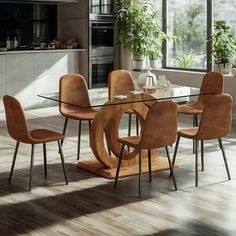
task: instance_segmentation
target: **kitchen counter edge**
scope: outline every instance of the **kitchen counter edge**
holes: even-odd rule
[[[0,51],[0,54],[18,54],[35,53],[49,53],[53,52],[51,53],[68,52],[84,52],[87,50],[85,49],[39,49],[41,50],[35,49],[31,49],[33,50],[17,50],[13,51],[15,50],[9,51]]]

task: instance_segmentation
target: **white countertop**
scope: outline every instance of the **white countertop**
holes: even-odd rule
[[[14,50],[6,51],[2,50],[2,52],[0,49],[0,54],[18,54],[35,53],[49,53],[66,52],[83,52],[87,50],[85,49],[34,49],[30,50]]]

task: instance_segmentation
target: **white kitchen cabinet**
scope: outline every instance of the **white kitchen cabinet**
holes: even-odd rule
[[[70,50],[54,50],[32,51],[23,51],[1,52],[0,55],[0,80],[1,84],[0,89],[0,93],[1,99],[6,94],[14,96],[21,102],[22,106],[26,109],[41,107],[50,103],[37,96],[39,94],[57,92],[59,89],[59,80],[62,75],[73,73],[81,73],[79,66],[80,57],[84,55],[85,49],[72,49]],[[51,102],[50,105],[56,105],[56,102]],[[1,106],[0,111],[1,113],[3,110],[3,106]]]

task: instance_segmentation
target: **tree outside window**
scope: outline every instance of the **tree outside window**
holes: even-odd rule
[[[168,0],[167,19],[167,31],[168,33],[176,35],[178,40],[176,41],[169,42],[167,46],[167,67],[173,67],[193,69],[206,69],[207,65],[206,58],[206,51],[207,29],[207,24],[206,1],[195,0],[195,1],[186,1]]]

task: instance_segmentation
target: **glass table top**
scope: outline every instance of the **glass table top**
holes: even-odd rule
[[[108,92],[99,93],[94,93],[90,97],[91,107],[95,107],[108,106],[124,104],[130,103],[145,102],[154,101],[158,101],[170,99],[178,103],[184,103],[196,100],[197,96],[201,95],[202,96],[212,94],[214,94],[210,92],[206,93],[200,93],[200,89],[192,87],[176,85],[172,85],[168,90],[164,91],[157,89],[155,93],[149,94],[142,91],[131,91],[126,95],[121,95],[115,96],[115,98],[109,101],[108,98]],[[51,100],[60,103],[58,102],[64,103],[70,105],[79,106],[74,104],[70,101],[64,100],[59,100],[59,92],[55,92],[53,93],[49,93],[41,94],[37,95],[42,98]],[[83,108],[87,108],[84,105]]]

